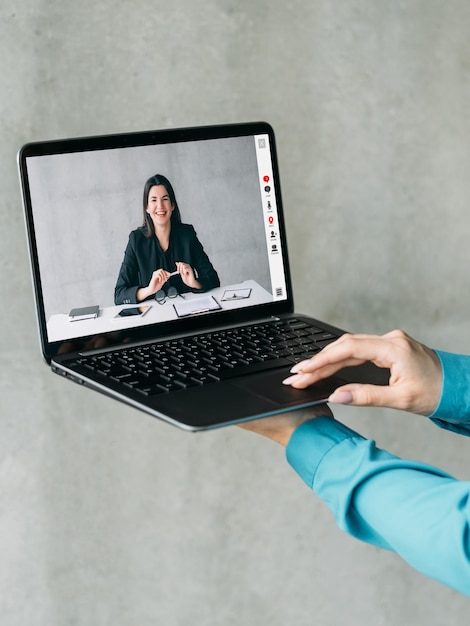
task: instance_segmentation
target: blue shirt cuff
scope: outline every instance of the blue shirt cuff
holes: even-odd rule
[[[441,426],[444,422],[457,425],[463,425],[470,426],[470,356],[450,353],[435,350],[440,360],[442,369],[442,388],[440,400],[435,410],[429,417]]]
[[[343,424],[328,416],[321,416],[306,422],[299,426],[291,436],[286,449],[286,456],[288,462],[310,488],[313,488],[315,473],[323,457],[334,447],[346,439],[358,438],[363,439],[359,434]]]

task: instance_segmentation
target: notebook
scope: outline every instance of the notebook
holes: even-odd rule
[[[305,315],[295,313],[274,131],[267,122],[245,123],[140,132],[29,143],[19,150],[18,160],[41,349],[45,360],[54,373],[186,430],[197,431],[233,424],[323,402],[337,386],[351,381],[387,384],[388,373],[370,364],[341,371],[338,375],[302,391],[281,384],[295,362],[314,354],[345,331]],[[93,315],[73,315],[77,310],[94,311]]]

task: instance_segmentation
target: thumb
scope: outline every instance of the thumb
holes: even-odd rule
[[[349,384],[338,388],[328,397],[328,402],[335,404],[339,404],[359,406],[369,406],[394,407],[394,395],[390,386],[379,386],[368,384]]]

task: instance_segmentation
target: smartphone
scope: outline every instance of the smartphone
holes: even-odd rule
[[[116,315],[113,319],[124,319],[128,317],[132,317],[139,316],[141,317],[145,315],[152,306],[146,305],[144,306],[137,306],[121,309]]]

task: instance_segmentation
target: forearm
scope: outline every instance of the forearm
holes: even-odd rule
[[[201,244],[195,234],[195,238],[192,246],[190,258],[191,258],[191,264],[195,272],[195,275],[199,285],[198,289],[206,291],[220,286],[220,281],[216,272],[209,258],[205,252]]]
[[[374,442],[366,440],[352,430],[328,417],[320,417],[300,425],[293,433],[286,448],[288,461],[304,480],[331,509],[339,526],[353,536],[374,545],[393,550],[419,571],[470,596],[470,540],[468,536],[470,516],[470,484],[456,480],[437,469],[417,462],[402,460],[376,447]]]
[[[134,303],[138,302],[136,291],[139,287],[138,280],[138,264],[134,250],[134,246],[131,240],[132,232],[128,244],[126,248],[123,261],[121,265],[115,288],[114,297],[114,301],[116,305]]]
[[[137,287],[128,287],[121,284],[116,286],[114,299],[115,305],[128,304],[133,304],[139,302],[137,294]]]

